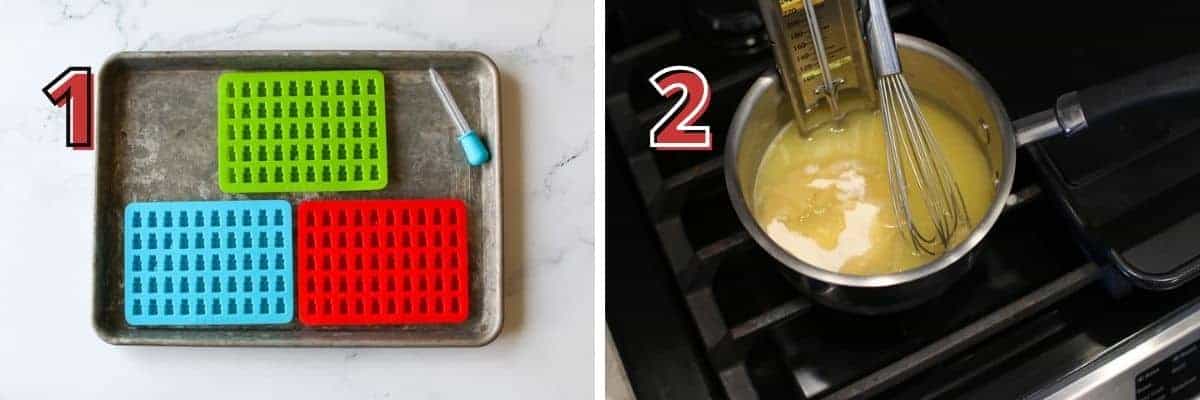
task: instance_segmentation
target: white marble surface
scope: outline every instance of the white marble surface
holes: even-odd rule
[[[237,398],[576,399],[592,396],[593,272],[592,3],[572,0],[470,1],[208,1],[108,0],[73,2],[0,0],[0,167],[0,301],[0,398],[212,399],[231,394]],[[116,347],[100,342],[90,327],[94,153],[63,148],[64,111],[51,106],[39,90],[69,64],[99,66],[109,54],[121,50],[242,49],[471,49],[485,52],[497,62],[502,75],[505,229],[505,323],[500,337],[488,347],[460,349],[271,349]]]

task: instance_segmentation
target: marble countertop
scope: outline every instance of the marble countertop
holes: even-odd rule
[[[239,398],[359,398],[446,399],[469,398],[572,399],[592,396],[593,274],[593,68],[592,3],[562,0],[478,1],[215,1],[192,3],[149,0],[47,1],[0,0],[0,89],[0,220],[0,304],[0,398],[214,399],[214,395],[235,394]],[[99,67],[110,54],[123,50],[216,50],[220,49],[322,49],[479,50],[493,58],[501,73],[505,224],[505,322],[498,340],[483,348],[349,349],[116,347],[101,342],[91,328],[93,193],[95,189],[95,154],[88,151],[70,151],[63,146],[64,110],[53,107],[39,91],[70,64]]]

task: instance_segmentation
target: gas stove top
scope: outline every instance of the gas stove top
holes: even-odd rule
[[[1028,151],[1019,151],[1015,203],[988,235],[971,272],[947,293],[915,310],[875,317],[850,315],[814,304],[784,280],[778,264],[748,237],[732,211],[724,184],[720,151],[724,145],[724,132],[742,95],[754,80],[774,67],[751,1],[608,2],[607,125],[607,321],[639,399],[910,398],[1007,398],[1083,392],[1069,384],[1094,375],[1125,353],[1167,331],[1165,327],[1189,323],[1187,308],[1200,296],[1200,284],[1192,283],[1164,293],[1136,289],[1109,265],[1091,263],[1072,223],[1045,186]],[[1012,11],[999,6],[945,2],[889,2],[895,30],[929,39],[962,54],[992,80],[1013,117],[1044,109],[1060,93],[1143,66],[1122,62],[1086,76],[1067,74],[1067,82],[1030,86],[1030,79],[1004,78],[1029,69],[997,61],[1006,50],[981,33],[993,22],[964,23],[982,11],[1000,19]],[[668,65],[689,65],[705,73],[712,88],[712,101],[701,122],[714,127],[714,152],[654,152],[647,147],[645,131],[671,106],[646,83],[647,76]],[[1170,389],[1171,384],[1138,384],[1138,394]],[[1063,58],[1087,59],[1095,52],[1079,51]],[[1143,57],[1143,61],[1169,58],[1169,54]],[[1170,351],[1187,351],[1187,340]]]

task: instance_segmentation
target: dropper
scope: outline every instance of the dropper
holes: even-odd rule
[[[443,105],[452,119],[459,133],[457,138],[463,150],[469,164],[473,166],[479,166],[490,160],[490,154],[486,146],[474,130],[470,127],[441,76],[434,68],[429,68],[429,74],[434,87]]]

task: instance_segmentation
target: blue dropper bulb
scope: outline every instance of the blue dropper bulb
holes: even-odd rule
[[[490,160],[490,154],[486,146],[478,135],[472,130],[464,133],[458,136],[458,140],[463,150],[469,164],[473,166],[479,166]]]

